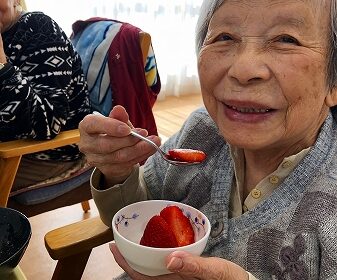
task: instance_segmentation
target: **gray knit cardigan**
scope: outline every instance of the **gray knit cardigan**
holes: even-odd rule
[[[206,255],[224,258],[237,263],[259,279],[296,280],[337,279],[337,116],[336,112],[329,114],[321,129],[317,140],[306,156],[277,189],[272,194],[253,209],[236,218],[228,218],[229,208],[230,192],[234,176],[234,171],[228,145],[219,133],[217,128],[205,109],[202,108],[194,112],[183,126],[182,130],[164,144],[166,150],[175,147],[200,149],[206,152],[208,158],[202,165],[184,167],[170,166],[156,154],[147,161],[144,168],[144,178],[153,199],[165,199],[183,202],[199,209],[207,215],[212,225],[211,235],[205,253]]]
[[[251,210],[236,218],[229,218],[229,208],[230,192],[234,177],[234,171],[228,145],[218,131],[204,107],[192,113],[180,132],[166,141],[163,148],[167,150],[175,147],[201,149],[207,153],[207,158],[203,165],[183,167],[169,165],[156,154],[148,159],[144,167],[144,180],[153,199],[166,199],[182,202],[198,208],[206,214],[212,225],[211,234],[204,255],[215,256],[233,261],[251,273],[260,280],[337,280],[337,274],[337,112],[330,112],[321,129],[317,141],[300,163],[271,195]],[[106,198],[107,193],[114,194],[115,199],[123,192],[111,187],[109,191],[102,191],[101,197],[95,195],[98,209]],[[127,275],[123,274],[115,279],[129,279]],[[137,186],[127,186],[137,190]]]

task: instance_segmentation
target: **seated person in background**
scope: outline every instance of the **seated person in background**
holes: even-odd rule
[[[119,106],[114,108],[108,117],[89,115],[80,123],[81,138],[80,149],[96,168],[91,179],[93,195],[103,222],[110,226],[113,214],[126,204],[146,199],[165,199],[183,202],[199,209],[209,217],[212,229],[203,258],[176,251],[167,258],[167,267],[173,274],[157,277],[147,277],[136,272],[129,267],[113,244],[111,248],[116,260],[132,279],[196,279],[245,280],[250,279],[271,280],[332,280],[337,278],[337,74],[337,27],[336,23],[337,7],[335,0],[308,1],[236,0],[205,0],[202,5],[196,35],[199,77],[205,107],[193,112],[180,131],[165,142],[162,149],[187,148],[203,150],[208,156],[201,165],[185,167],[168,165],[150,145],[131,136],[127,112]],[[137,164],[151,155],[142,168]],[[148,137],[160,144],[157,136]],[[137,129],[145,136],[147,131]]]
[[[69,39],[56,22],[46,15],[40,12],[24,12],[18,0],[11,0],[7,1],[0,1],[0,28],[1,32],[0,43],[0,141],[7,141],[17,139],[30,138],[40,140],[54,138],[60,131],[78,128],[79,121],[86,115],[91,112],[88,95],[87,84],[82,70],[80,58]],[[15,190],[59,175],[70,169],[80,169],[83,160],[76,144],[27,156],[22,159],[13,188]]]

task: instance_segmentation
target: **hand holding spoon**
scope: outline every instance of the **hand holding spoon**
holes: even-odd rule
[[[156,149],[164,160],[173,165],[194,165],[199,164],[206,158],[206,154],[203,152],[198,150],[186,149],[173,149],[168,151],[168,153],[165,153],[157,144],[145,137],[132,130],[130,134],[131,135],[140,139],[148,143],[154,147],[156,148]],[[93,114],[103,116],[102,114],[94,110]]]

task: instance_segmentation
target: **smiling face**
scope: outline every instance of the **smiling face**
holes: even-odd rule
[[[258,0],[228,0],[223,3],[212,17],[204,44],[199,54],[198,63],[200,82],[205,106],[227,141],[233,145],[250,150],[287,150],[294,146],[292,153],[312,145],[316,138],[320,127],[327,115],[329,109],[324,100],[329,93],[326,82],[329,23],[329,1],[291,0],[284,1]]]

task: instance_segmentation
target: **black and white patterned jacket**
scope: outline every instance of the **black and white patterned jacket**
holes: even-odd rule
[[[25,138],[40,139],[53,139],[60,131],[77,128],[79,123],[86,114],[90,113],[90,106],[87,85],[82,69],[81,60],[69,39],[56,22],[46,15],[40,12],[24,13],[17,23],[2,35],[5,53],[10,64],[0,71],[0,141],[6,141]],[[57,160],[67,161],[79,158],[79,152],[76,144],[33,155],[36,159]]]

